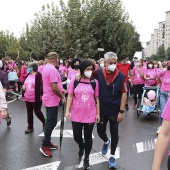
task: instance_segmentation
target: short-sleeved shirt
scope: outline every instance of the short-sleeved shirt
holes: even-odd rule
[[[94,123],[96,119],[97,111],[96,103],[94,97],[99,95],[99,89],[98,82],[99,81],[95,80],[96,84],[95,92],[93,89],[90,83],[90,79],[82,80],[79,81],[82,82],[87,82],[85,83],[79,83],[75,89],[74,88],[74,83],[75,79],[72,79],[69,85],[68,92],[69,94],[73,95],[73,100],[71,106],[71,121],[85,123]],[[90,84],[85,84],[88,83]]]
[[[170,97],[169,97],[165,106],[162,114],[161,117],[166,120],[170,121]]]
[[[42,100],[45,107],[54,107],[59,105],[60,99],[53,91],[51,85],[51,83],[57,83],[57,85],[61,92],[62,92],[62,84],[60,76],[57,70],[54,66],[50,64],[46,64],[43,69],[42,75],[43,81],[43,93]]]
[[[140,84],[144,84],[145,82],[144,78],[142,77],[141,76],[138,70],[137,71],[137,67],[135,66],[132,71],[133,77],[133,84],[136,85]],[[140,67],[140,71],[142,72],[143,75],[145,72],[145,68],[144,67]]]
[[[81,72],[79,71],[81,70],[76,70],[76,71],[72,69],[72,70],[69,71],[67,79],[72,80],[74,77],[75,79],[75,75]]]
[[[42,75],[42,73],[44,66],[45,65],[42,65],[38,66],[38,73],[39,71]]]
[[[130,64],[126,63],[128,64],[124,64],[120,62],[120,63],[117,64],[118,71],[119,69],[125,76],[125,80],[128,81],[129,77],[128,78],[129,75],[128,74],[131,69],[130,66]]]
[[[159,73],[159,78],[161,78],[162,79],[161,90],[168,92],[170,92],[170,70],[164,70]]]
[[[146,69],[145,72],[146,77],[154,80],[146,80],[146,86],[150,86],[156,84],[157,73],[156,69]]]
[[[66,75],[65,74],[67,71],[67,67],[62,65],[63,64],[60,64],[59,68],[59,72],[60,71],[62,75]]]
[[[30,102],[35,102],[35,75],[29,74],[24,83],[25,87],[26,87],[24,95],[24,100]]]

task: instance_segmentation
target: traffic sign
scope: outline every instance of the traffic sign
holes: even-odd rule
[[[98,48],[98,51],[104,51],[104,48]]]

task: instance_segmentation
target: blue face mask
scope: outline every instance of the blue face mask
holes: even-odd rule
[[[28,68],[27,69],[27,74],[31,73],[33,70],[33,69],[34,68],[30,67]]]

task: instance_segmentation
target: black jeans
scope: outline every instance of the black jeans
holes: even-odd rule
[[[138,94],[138,99],[141,99],[143,92],[143,90],[144,84],[139,84],[137,85],[133,85],[134,101],[136,105],[137,103],[137,96]]]
[[[110,116],[104,115],[101,114],[100,117],[100,121],[97,125],[97,131],[100,138],[105,142],[109,141],[108,140],[108,138],[106,132],[107,123],[109,120],[110,126],[111,142],[111,154],[114,155],[115,155],[116,148],[119,140],[118,132],[118,128],[117,115]]]
[[[47,118],[44,131],[44,138],[42,142],[43,142],[42,145],[43,146],[47,147],[50,146],[51,140],[51,135],[53,130],[57,123],[58,111],[58,106],[54,106],[56,107],[46,107],[47,117]]]
[[[84,123],[76,122],[72,122],[72,126],[73,130],[74,139],[76,142],[77,144],[78,142],[79,148],[80,148],[84,146],[85,146],[85,159],[89,158],[89,157],[92,147],[93,142],[92,137],[92,133],[94,125],[94,123]],[[84,126],[84,136],[85,144],[83,141],[82,134],[82,130]]]

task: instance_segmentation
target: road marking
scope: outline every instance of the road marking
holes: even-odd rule
[[[8,101],[7,104],[11,103],[17,100],[18,99],[15,99]]]
[[[156,149],[155,148],[155,147],[157,139],[153,139],[155,140],[151,140],[142,142],[136,143],[136,148],[138,153],[146,152],[147,151]]]
[[[50,163],[37,166],[25,169],[21,169],[24,170],[57,170],[59,166],[61,161],[58,161]]]
[[[11,103],[17,100],[22,98],[23,97],[18,97],[18,99],[16,98],[7,102],[7,104]]]
[[[64,130],[63,133],[63,137],[68,138],[73,138],[73,130]],[[51,137],[60,137],[60,130],[54,129],[52,132]],[[44,133],[42,133],[38,136],[42,136],[40,137],[44,136]],[[84,139],[84,134],[82,131],[83,137]],[[92,138],[94,138],[94,136],[92,133]]]
[[[108,161],[110,155],[110,151],[109,149],[107,153],[104,157],[101,152],[90,154],[89,159],[90,166],[91,165],[93,165],[105,162],[109,162]],[[64,168],[64,170],[71,170],[79,168],[82,168],[83,166],[83,159],[82,157],[80,164],[71,166]],[[116,149],[115,155],[116,159],[120,158],[120,149],[118,146]]]

